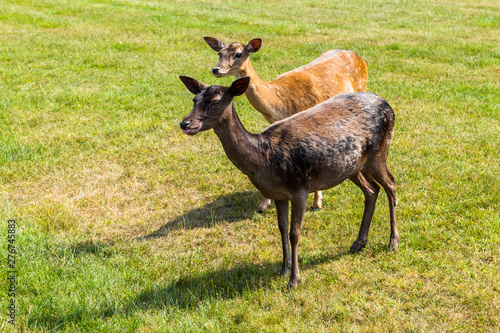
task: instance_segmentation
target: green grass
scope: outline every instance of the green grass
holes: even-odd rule
[[[0,6],[0,250],[0,331],[62,332],[324,332],[497,332],[500,326],[500,7],[497,0],[377,1],[196,1],[82,0],[74,1],[1,1]],[[282,292],[287,279],[278,275],[281,259],[280,240],[274,208],[262,215],[254,213],[261,196],[227,158],[213,131],[187,138],[177,125],[190,110],[192,96],[176,77],[186,74],[210,84],[229,84],[233,78],[215,79],[209,72],[218,57],[203,41],[205,34],[229,42],[263,38],[263,48],[251,57],[255,70],[266,80],[311,61],[327,49],[349,48],[369,61],[368,89],[384,97],[396,111],[395,137],[389,155],[389,168],[398,180],[400,251],[388,252],[389,230],[387,200],[384,194],[379,199],[367,247],[357,255],[347,252],[357,233],[362,213],[362,193],[348,182],[325,192],[324,209],[316,213],[307,212],[299,245],[302,283],[296,291]],[[7,324],[7,219],[17,220],[17,329]],[[245,126],[256,133],[268,125],[243,96],[235,104]]]

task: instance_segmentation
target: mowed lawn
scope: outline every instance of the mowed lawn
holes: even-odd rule
[[[0,295],[0,332],[500,332],[500,4],[497,0],[253,1],[154,1],[138,0],[0,1]],[[245,43],[258,36],[264,40],[261,50],[250,57],[254,68],[266,81],[306,63],[330,49],[351,49],[366,59],[369,65],[368,89],[386,99],[396,112],[396,126],[388,164],[398,183],[397,216],[401,238],[399,253],[389,251],[389,218],[386,194],[380,193],[367,247],[355,255],[348,252],[357,235],[363,210],[363,193],[349,181],[325,192],[324,209],[306,213],[299,245],[301,284],[295,291],[282,291],[289,277],[279,277],[282,253],[274,206],[263,214],[255,213],[261,195],[229,161],[212,130],[190,138],[181,132],[178,124],[192,108],[192,97],[177,77],[186,74],[209,84],[230,84],[235,78],[215,78],[209,73],[219,57],[203,40],[204,35]],[[8,219],[16,219],[15,327],[9,324]],[[234,103],[245,127],[259,133],[269,125],[242,95]]]

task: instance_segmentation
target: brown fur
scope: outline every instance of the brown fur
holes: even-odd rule
[[[233,75],[238,78],[243,77],[250,77],[250,84],[245,94],[252,105],[257,111],[261,112],[268,121],[272,123],[309,108],[331,97],[348,92],[357,92],[366,91],[368,70],[366,61],[355,53],[348,50],[329,50],[310,63],[283,74],[272,81],[263,81],[254,70],[250,61],[249,55],[258,51],[261,44],[260,39],[254,39],[246,46],[240,43],[233,43],[228,45],[213,37],[204,37],[207,43],[221,55],[220,60],[214,69],[218,68],[217,72],[212,72],[217,76],[226,76]],[[241,53],[241,58],[234,59],[235,53]]]
[[[253,134],[246,131],[238,118],[232,101],[234,97],[245,93],[250,78],[237,79],[230,87],[208,86],[192,78],[180,77],[187,88],[196,95],[193,110],[181,121],[181,128],[190,135],[213,128],[219,138],[228,157],[266,197],[276,201],[279,228],[282,237],[283,261],[281,273],[285,274],[291,265],[291,273],[288,287],[295,287],[300,279],[298,264],[298,241],[307,201],[308,193],[333,187],[349,178],[363,191],[365,198],[365,207],[358,237],[351,247],[351,251],[358,251],[365,245],[380,186],[384,188],[389,200],[389,205],[391,228],[390,245],[393,250],[397,250],[399,242],[395,213],[396,198],[394,178],[387,168],[387,155],[394,129],[394,112],[387,102],[373,93],[347,93],[334,97],[305,111],[273,124],[260,134]],[[288,236],[288,207],[290,201],[292,208],[290,231]]]
[[[261,46],[261,39],[253,39],[246,45],[239,43],[226,44],[215,38],[205,36],[205,40],[220,56],[220,60],[212,71],[215,76],[228,76],[233,75],[238,78],[245,77],[250,77],[250,85],[245,93],[252,106],[264,116],[269,123],[281,120],[299,112],[310,108],[324,101],[333,96],[348,92],[360,92],[366,90],[368,70],[366,61],[355,53],[348,50],[331,50],[323,53],[316,59],[310,63],[278,76],[275,80],[268,82],[262,80],[254,70],[250,61],[249,55],[258,51]],[[321,192],[316,192],[312,208],[320,208],[322,199]],[[269,199],[264,198],[259,207],[260,212],[265,210],[270,203]],[[240,58],[235,58],[235,54],[241,54]]]

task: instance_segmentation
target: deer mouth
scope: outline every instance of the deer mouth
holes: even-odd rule
[[[194,135],[198,133],[199,132],[199,128],[185,128],[187,129],[183,129],[183,133],[189,135]]]
[[[193,125],[191,120],[183,120],[180,124],[181,129],[182,129],[184,134],[193,135],[199,132],[200,128],[200,126],[196,127],[192,127],[192,125]]]

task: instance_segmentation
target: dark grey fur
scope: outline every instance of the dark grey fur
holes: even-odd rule
[[[342,94],[295,115],[273,124],[260,134],[253,134],[246,131],[238,118],[232,101],[234,97],[244,93],[249,83],[249,78],[237,79],[230,87],[208,86],[192,78],[181,76],[181,79],[189,90],[196,95],[194,99],[195,104],[192,110],[180,124],[184,132],[191,135],[213,128],[220,140],[228,157],[251,181],[264,196],[275,200],[279,227],[282,236],[283,258],[281,274],[286,274],[291,265],[291,273],[288,287],[295,287],[300,281],[298,265],[298,242],[303,218],[306,208],[308,193],[333,187],[347,179],[351,180],[363,191],[365,198],[365,207],[358,238],[351,247],[351,251],[359,251],[365,246],[380,186],[386,191],[389,201],[391,229],[390,246],[393,250],[398,250],[399,240],[395,216],[396,194],[396,183],[386,164],[389,146],[393,136],[394,112],[387,102],[375,94],[366,92]],[[288,207],[290,201],[292,208],[289,240],[288,234]],[[291,243],[291,257],[289,243]]]

